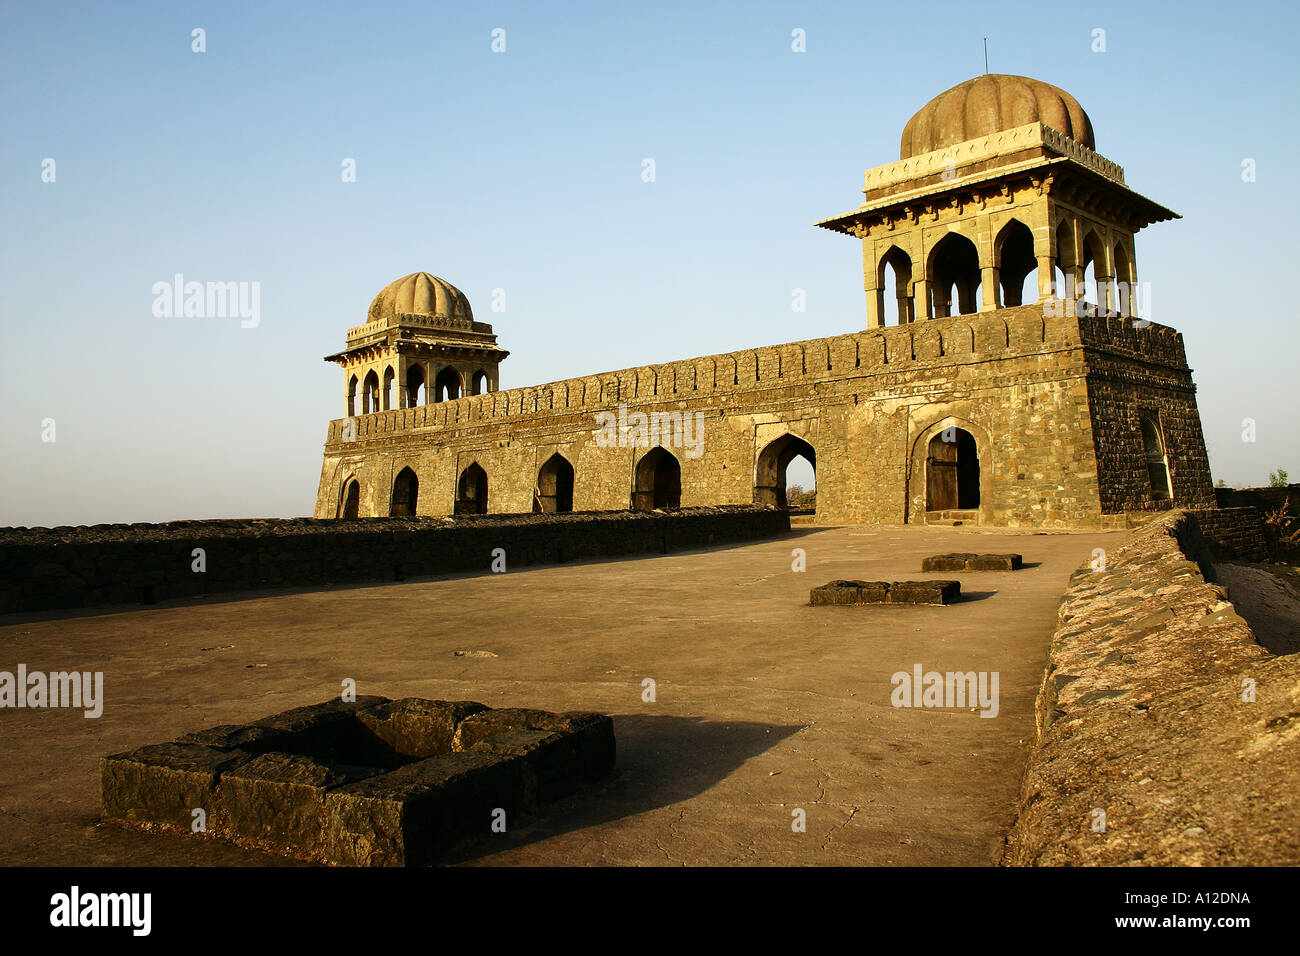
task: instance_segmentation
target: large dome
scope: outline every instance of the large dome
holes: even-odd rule
[[[1092,125],[1087,115],[1076,99],[1064,90],[1039,80],[1015,75],[985,74],[964,82],[938,95],[918,111],[907,123],[901,137],[900,160],[958,143],[1039,121],[1091,149],[1095,149]]]
[[[444,280],[425,272],[417,272],[396,280],[388,285],[375,296],[368,311],[368,321],[374,321],[402,314],[413,314],[444,318],[451,318],[474,321],[468,299],[462,292]]]

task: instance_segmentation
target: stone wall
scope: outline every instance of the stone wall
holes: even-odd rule
[[[1300,766],[1300,658],[1270,656],[1229,601],[1226,590],[1212,583],[1215,572],[1195,517],[1180,511],[1152,520],[1106,556],[1104,569],[1079,568],[1063,597],[1038,703],[1038,735],[1029,757],[1018,818],[1008,836],[1004,865],[1259,865],[1300,863],[1300,819],[1294,799],[1294,781]]]
[[[1114,514],[1214,506],[1215,502],[1194,387],[1187,367],[1181,333],[1148,340],[1142,330],[1109,318],[1081,318],[1080,331],[1090,350],[1087,381],[1103,513]],[[1140,423],[1144,414],[1157,422],[1165,443],[1172,499],[1153,500]]]
[[[1200,509],[1192,511],[1213,557],[1232,560],[1255,561],[1266,561],[1269,556],[1268,542],[1260,512],[1253,507],[1233,507],[1216,509]]]
[[[608,373],[335,421],[329,425],[315,515],[338,515],[343,488],[354,477],[361,487],[360,515],[386,515],[391,510],[395,477],[409,466],[419,479],[417,514],[451,514],[459,475],[475,461],[488,475],[487,508],[491,513],[530,512],[539,469],[555,452],[564,456],[575,470],[574,507],[580,510],[626,509],[631,504],[636,464],[650,447],[609,446],[598,440],[599,414],[626,405],[629,411],[703,416],[700,454],[664,439],[680,463],[682,506],[753,503],[760,454],[788,433],[809,442],[816,451],[817,524],[924,522],[927,442],[949,426],[965,429],[976,438],[980,464],[980,524],[1033,527],[1100,527],[1107,509],[1145,503],[1128,487],[1119,498],[1103,497],[1096,451],[1112,445],[1094,437],[1094,421],[1107,428],[1124,413],[1089,410],[1094,379],[1098,400],[1121,404],[1137,395],[1139,365],[1149,381],[1142,399],[1183,424],[1170,433],[1191,446],[1180,452],[1176,497],[1201,506],[1213,501],[1193,395],[1178,332],[1156,325],[1138,329],[1120,320],[1049,316],[1036,304]],[[1142,448],[1125,439],[1114,446],[1136,462],[1111,462],[1105,474],[1146,474]]]
[[[506,570],[525,565],[634,554],[652,554],[765,537],[789,531],[789,518],[782,510],[744,506],[655,512],[338,520],[294,519],[182,521],[159,524],[103,525],[90,527],[0,529],[0,613],[160,601],[251,589],[397,580],[418,576],[490,569],[494,549],[505,549]],[[204,572],[195,572],[194,549],[203,549]]]

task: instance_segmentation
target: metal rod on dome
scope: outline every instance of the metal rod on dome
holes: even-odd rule
[[[984,72],[987,76],[988,72],[988,62],[987,37],[984,37]]]

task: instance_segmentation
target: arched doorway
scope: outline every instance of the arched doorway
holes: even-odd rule
[[[656,447],[643,456],[636,466],[632,506],[634,510],[652,510],[680,507],[681,487],[681,473],[678,459],[661,447]]]
[[[362,388],[362,414],[367,414],[379,411],[379,381],[378,376],[374,370],[370,370],[365,377]]]
[[[488,484],[486,471],[475,461],[462,472],[458,482],[456,500],[454,506],[454,514],[487,514]]]
[[[1143,415],[1141,419],[1141,428],[1145,457],[1153,500],[1166,500],[1172,498],[1169,478],[1169,473],[1165,446],[1157,424],[1151,417]]]
[[[427,390],[423,370],[417,365],[408,367],[406,389],[406,407],[415,408],[427,403]]]
[[[1037,282],[1026,289],[1026,281],[1031,274],[1037,275],[1037,262],[1034,252],[1034,243],[1032,231],[1018,220],[1012,219],[1004,226],[995,243],[995,264],[998,269],[998,281],[1001,288],[1001,305],[1012,308],[1038,299]]]
[[[461,381],[459,374],[450,366],[437,373],[434,384],[434,402],[457,399],[460,395]]]
[[[926,466],[926,512],[936,512],[978,509],[980,504],[980,467],[975,439],[968,431],[951,425],[933,437],[929,442]]]
[[[930,256],[929,280],[932,291],[933,317],[944,317],[954,314],[953,305],[954,291],[956,300],[955,314],[971,314],[978,311],[981,301],[981,272],[978,252],[974,243],[960,233],[950,232],[934,248]]]
[[[488,390],[487,386],[488,382],[486,373],[480,369],[473,374],[471,381],[471,394],[476,395],[485,394]]]
[[[418,478],[410,467],[405,467],[399,473],[394,481],[390,511],[390,516],[415,516],[418,496]]]
[[[344,485],[340,497],[340,502],[337,517],[347,519],[354,519],[358,517],[359,511],[359,482],[355,479],[349,479]]]
[[[798,437],[788,433],[771,442],[759,453],[756,464],[754,500],[756,504],[771,505],[781,508],[802,509],[810,506],[815,509],[815,492],[816,452],[812,445]],[[799,501],[791,501],[788,492],[789,467],[798,459],[803,459],[811,469],[812,477],[811,488],[799,484],[802,494]],[[811,503],[806,497],[812,492]]]
[[[569,512],[573,510],[574,469],[571,463],[559,453],[554,453],[543,465],[539,472],[534,499],[534,512],[550,513]]]
[[[902,325],[912,322],[915,318],[913,301],[911,297],[912,264],[909,256],[896,246],[892,246],[879,263],[877,275],[878,305],[881,326],[887,324],[886,317],[892,310],[895,315],[897,324]]]

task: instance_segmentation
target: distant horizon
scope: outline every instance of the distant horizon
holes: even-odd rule
[[[1153,288],[1152,320],[1183,333],[1214,479],[1238,488],[1263,487],[1278,468],[1300,477],[1293,380],[1300,336],[1290,312],[1289,283],[1300,246],[1285,213],[1298,206],[1296,92],[1300,71],[1289,49],[1300,15],[1290,4],[1244,3],[1229,18],[1208,2],[1165,10],[1104,2],[1079,11],[1010,3],[993,14],[941,2],[933,18],[945,24],[913,67],[860,68],[916,27],[906,11],[830,2],[807,11],[776,3],[622,10],[582,4],[468,6],[322,3],[309,11],[274,2],[252,7],[75,4],[0,10],[6,148],[0,155],[0,212],[6,223],[0,290],[8,360],[0,384],[0,452],[9,466],[0,500],[0,526],[32,527],[312,515],[327,423],[343,415],[342,372],[328,363],[381,287],[413,271],[429,271],[461,289],[510,355],[501,367],[503,389],[865,329],[860,243],[812,226],[861,202],[862,171],[895,161],[905,121],[936,94],[984,71],[982,37],[989,36],[989,72],[1034,76],[1072,93],[1088,112],[1101,155],[1123,166],[1128,187],[1183,215],[1137,234],[1137,274]],[[238,285],[234,314],[187,319],[156,290],[174,278]],[[793,465],[789,483],[812,487],[812,468]]]

